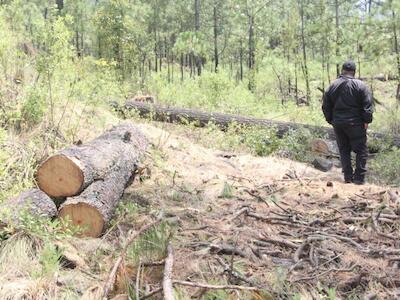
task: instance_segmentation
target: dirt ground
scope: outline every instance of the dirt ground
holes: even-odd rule
[[[397,190],[373,185],[358,186],[342,182],[340,170],[336,169],[328,173],[323,173],[307,165],[276,157],[255,157],[244,154],[228,153],[202,147],[189,139],[147,124],[139,126],[151,140],[153,145],[152,155],[145,162],[151,171],[150,179],[132,185],[127,191],[134,201],[135,195],[140,195],[165,213],[177,229],[174,235],[175,259],[174,277],[185,280],[217,282],[223,278],[232,284],[261,287],[268,291],[268,296],[262,294],[252,295],[253,299],[279,298],[284,299],[299,297],[303,299],[343,298],[394,299],[400,296],[400,231],[400,204]],[[229,294],[232,299],[244,299],[248,297],[235,291]],[[188,293],[197,298],[206,292],[193,289]]]
[[[184,134],[172,125],[161,126],[145,123],[138,125],[151,141],[152,146],[141,167],[142,173],[125,192],[123,201],[140,209],[131,215],[128,211],[120,223],[117,219],[102,238],[96,239],[75,239],[60,241],[60,249],[64,249],[63,257],[74,262],[74,266],[63,267],[51,278],[31,278],[26,270],[39,263],[33,254],[15,253],[16,249],[35,248],[35,240],[15,237],[15,242],[9,241],[9,251],[2,250],[0,270],[0,295],[6,299],[76,299],[79,294],[84,299],[101,299],[104,284],[119,254],[119,250],[130,230],[136,230],[160,213],[169,227],[170,237],[156,237],[158,241],[171,240],[174,253],[173,279],[199,283],[236,285],[243,288],[252,287],[259,291],[231,289],[214,291],[204,288],[176,285],[176,299],[400,299],[400,202],[399,191],[393,188],[373,185],[358,186],[342,182],[340,170],[323,173],[308,165],[277,157],[256,157],[243,153],[225,152],[200,146],[189,130]],[[162,280],[164,251],[156,258],[162,262],[140,267],[127,264],[119,271],[116,286],[110,295],[126,294],[127,286],[122,283],[126,280],[144,288],[140,299],[159,288]],[[151,299],[162,299],[162,293],[156,293]],[[147,254],[145,248],[138,260],[142,261]],[[26,258],[16,264],[15,256]],[[71,295],[65,294],[65,290],[71,291]],[[126,295],[116,299],[128,299]]]

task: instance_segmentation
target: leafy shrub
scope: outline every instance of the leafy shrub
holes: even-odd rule
[[[44,115],[45,111],[45,101],[43,93],[38,89],[32,88],[28,93],[26,98],[22,106],[21,110],[21,114],[22,122],[29,126],[37,125],[42,119]]]
[[[244,135],[244,142],[249,148],[255,154],[259,156],[266,156],[271,154],[275,152],[279,149],[281,142],[277,136],[276,128],[264,128],[258,127],[260,128],[251,128],[244,130],[243,137]]]
[[[289,130],[282,139],[280,147],[279,152],[282,156],[295,160],[303,162],[310,162],[312,157],[310,147],[312,139],[315,138],[309,130],[303,129],[299,129],[297,130]]]
[[[377,181],[385,183],[393,184],[399,186],[400,184],[400,176],[399,178],[400,170],[400,149],[395,148],[390,151],[381,152],[376,155],[375,159],[371,161],[371,167],[373,175]]]

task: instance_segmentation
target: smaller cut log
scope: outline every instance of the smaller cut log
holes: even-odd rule
[[[328,157],[339,157],[339,150],[336,142],[331,140],[321,139],[313,139],[311,143],[311,147],[312,151],[321,155]]]
[[[74,225],[82,227],[82,231],[81,236],[97,237],[100,236],[104,229],[110,221],[127,185],[130,181],[137,167],[136,162],[137,158],[135,152],[125,152],[110,172],[104,179],[95,181],[85,190],[78,196],[68,198],[61,206],[59,212],[59,216],[69,220]]]
[[[53,217],[57,216],[57,208],[55,204],[52,199],[39,189],[31,189],[21,193],[18,197],[12,198],[4,202],[0,206],[0,217],[1,223],[5,224],[14,223],[18,223],[20,218],[22,214],[27,213],[37,217],[53,218]]]

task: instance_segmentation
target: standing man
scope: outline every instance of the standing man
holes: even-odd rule
[[[333,125],[339,149],[344,179],[346,183],[353,183],[361,185],[365,183],[366,165],[368,156],[367,139],[367,132],[368,124],[372,122],[373,114],[372,96],[367,86],[361,81],[354,78],[356,69],[356,64],[352,61],[348,61],[343,64],[341,74],[330,86],[324,95],[322,108],[325,118],[328,123]],[[356,166],[354,174],[351,159],[351,152],[356,152]]]

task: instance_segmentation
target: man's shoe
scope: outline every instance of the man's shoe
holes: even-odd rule
[[[354,184],[359,185],[364,185],[365,184],[365,180],[355,179],[353,181]]]
[[[353,182],[353,178],[351,175],[350,177],[346,176],[345,178],[344,176],[344,181],[346,184],[351,183]]]

